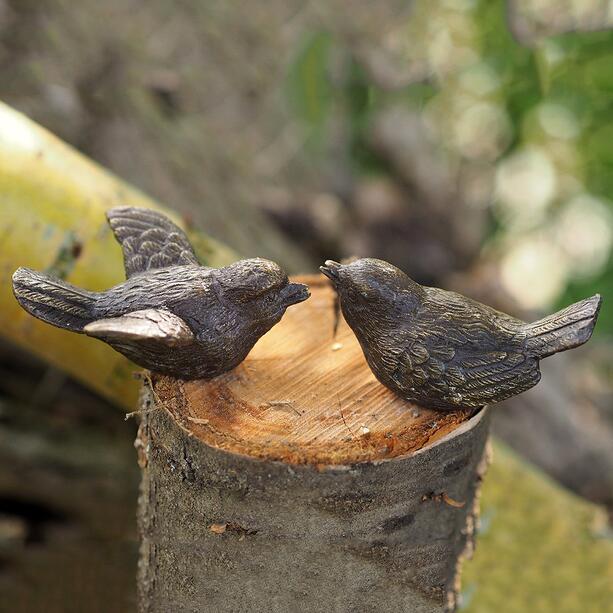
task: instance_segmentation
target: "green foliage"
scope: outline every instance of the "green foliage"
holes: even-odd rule
[[[484,1],[475,13],[480,24],[483,57],[494,65],[504,80],[504,93],[507,108],[517,132],[519,127],[525,124],[529,112],[541,102],[556,102],[572,110],[577,117],[581,130],[581,136],[575,146],[580,159],[584,185],[590,193],[602,197],[613,213],[613,106],[610,101],[613,90],[613,32],[600,32],[590,33],[572,32],[545,41],[531,49],[520,46],[509,34],[505,21],[499,18],[503,13],[499,2]],[[605,295],[613,291],[613,257],[601,273],[590,279],[570,279],[567,289],[559,298],[558,307],[598,292]],[[605,308],[596,329],[597,334],[613,334],[613,314]],[[547,62],[544,57],[553,50],[557,60]],[[521,143],[520,139],[516,139],[512,146]]]
[[[333,88],[330,76],[330,67],[332,44],[332,37],[328,32],[320,31],[309,34],[303,42],[288,70],[286,89],[290,105],[297,117],[305,124],[310,143],[316,145],[321,141],[332,106]]]
[[[314,155],[326,155],[326,129],[334,117],[341,117],[348,133],[346,154],[355,173],[393,173],[386,160],[373,148],[369,139],[373,118],[390,105],[400,103],[420,112],[435,98],[443,101],[443,114],[452,115],[454,102],[467,96],[461,85],[462,75],[475,67],[490,70],[497,82],[494,94],[485,94],[485,100],[494,102],[508,118],[508,139],[497,158],[485,160],[491,168],[525,146],[537,145],[549,156],[561,177],[572,176],[581,192],[599,200],[613,213],[613,32],[607,31],[587,33],[573,32],[540,40],[530,47],[521,45],[509,31],[505,3],[501,0],[480,0],[473,4],[443,5],[417,0],[415,10],[407,23],[407,38],[411,43],[406,62],[414,55],[427,63],[432,33],[443,31],[452,39],[455,34],[460,40],[458,48],[471,46],[471,58],[456,68],[441,71],[434,65],[432,74],[393,93],[383,89],[362,69],[362,64],[347,45],[327,32],[315,32],[308,35],[289,70],[287,91],[292,110],[306,127],[309,146]],[[598,292],[606,295],[613,287],[613,257],[589,275],[577,273],[571,266],[566,274],[567,286],[558,298],[559,306],[581,297]],[[545,104],[566,109],[578,128],[576,134],[562,139],[546,134],[536,115]],[[554,227],[560,213],[573,197],[571,192],[561,190],[549,204],[540,227],[545,230]],[[508,221],[498,218],[493,207],[485,243],[507,244]],[[603,311],[597,333],[613,333],[613,315]],[[452,137],[443,132],[441,146],[453,151]]]

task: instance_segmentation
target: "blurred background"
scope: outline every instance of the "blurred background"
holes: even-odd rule
[[[608,302],[613,286],[613,40],[613,4],[603,0],[468,0],[356,2],[305,2],[275,0],[244,6],[222,1],[63,0],[0,0],[0,98],[241,254],[274,258],[293,272],[315,271],[323,259],[356,255],[380,257],[394,263],[422,283],[454,289],[528,320],[599,291],[606,298],[594,338],[586,347],[545,361],[539,387],[496,408],[493,432],[550,479],[613,516],[613,312]],[[0,345],[0,595],[1,611],[134,611],[135,603],[137,465],[132,444],[136,425],[108,403],[62,373],[5,342]],[[535,611],[604,611],[584,601],[580,608],[562,608],[546,598]],[[474,586],[466,592],[465,610],[479,609]],[[611,542],[611,528],[603,521],[597,537]]]

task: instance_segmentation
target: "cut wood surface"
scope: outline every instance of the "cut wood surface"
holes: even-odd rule
[[[390,607],[415,613],[440,613],[455,608],[460,562],[471,549],[478,506],[478,491],[487,460],[488,410],[436,413],[398,399],[374,378],[352,333],[342,321],[334,338],[333,290],[319,277],[298,278],[311,286],[312,299],[288,310],[283,320],[259,341],[241,367],[214,380],[185,382],[166,377],[147,378],[140,409],[142,420],[136,443],[143,474],[139,504],[139,522],[142,541],[139,569],[140,611],[260,611],[275,612],[302,611],[389,611]]]
[[[288,309],[282,321],[259,341],[243,363],[238,368],[209,382],[179,382],[167,376],[155,379],[155,393],[183,428],[210,446],[255,457],[299,464],[348,464],[400,456],[434,442],[452,431],[473,413],[469,409],[443,413],[422,408],[401,399],[378,382],[368,367],[356,338],[342,318],[334,336],[334,292],[326,280],[318,276],[307,276],[294,279],[310,285],[312,296],[306,303]],[[177,384],[182,390],[177,395]]]

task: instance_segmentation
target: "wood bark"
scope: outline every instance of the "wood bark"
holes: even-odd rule
[[[141,400],[142,421],[136,443],[143,475],[139,505],[139,521],[142,540],[138,582],[140,611],[279,611],[387,611],[391,608],[418,613],[439,612],[455,608],[459,563],[472,546],[479,486],[486,464],[489,411],[436,413],[402,401],[378,383],[367,367],[355,338],[343,321],[333,339],[333,293],[326,283],[309,277],[313,297],[298,308],[289,309],[283,321],[262,338],[239,369],[210,381],[183,382],[166,377],[147,378]]]

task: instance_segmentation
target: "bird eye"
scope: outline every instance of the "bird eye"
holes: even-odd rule
[[[368,293],[366,292],[361,292],[361,296],[364,298],[368,298]]]

